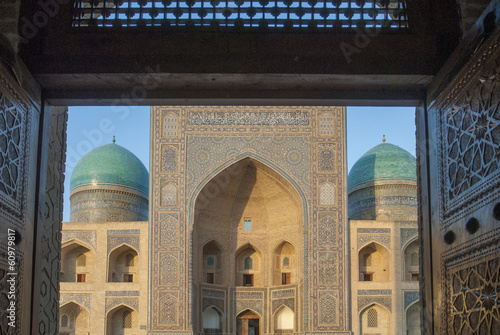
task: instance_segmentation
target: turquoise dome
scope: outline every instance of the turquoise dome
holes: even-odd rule
[[[376,146],[364,154],[353,166],[348,176],[348,188],[349,192],[355,188],[376,181],[414,182],[416,182],[416,160],[414,156],[405,150],[395,145],[387,143],[383,143]]]
[[[119,145],[114,143],[101,146],[91,151],[82,157],[75,167],[71,176],[70,184],[71,192],[75,191],[76,188],[95,184],[105,184],[111,186],[117,186],[129,188],[140,191],[147,197],[149,186],[149,177],[148,172],[142,162],[130,151]]]

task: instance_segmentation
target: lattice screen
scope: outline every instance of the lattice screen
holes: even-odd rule
[[[80,0],[74,2],[73,27],[125,27],[158,26],[243,27],[301,28],[305,27],[324,28],[355,28],[374,27],[392,29],[408,28],[406,1],[402,0],[352,0],[348,1],[334,0],[329,1],[311,0],[306,1],[290,0],[273,1],[267,0],[254,1],[250,0],[212,0],[206,1],[186,0],[182,1],[178,0],[134,0],[130,1],[118,0]]]

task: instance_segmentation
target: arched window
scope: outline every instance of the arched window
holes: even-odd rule
[[[372,308],[367,312],[367,326],[371,328],[375,328],[378,327],[378,314],[376,309]]]
[[[62,328],[66,328],[69,327],[69,319],[68,315],[62,315],[61,320],[61,326]]]
[[[251,257],[247,256],[244,261],[244,269],[247,270],[251,270],[253,267],[253,261]]]
[[[130,311],[128,310],[127,310],[123,312],[122,317],[122,327],[125,328],[132,328],[132,315]]]
[[[283,266],[289,266],[290,264],[289,258],[287,257],[286,256],[283,260]]]
[[[134,255],[130,254],[127,254],[125,258],[125,265],[126,267],[130,267],[134,266]]]
[[[76,266],[79,267],[85,267],[86,265],[86,255],[82,254],[80,254],[76,259]]]
[[[214,257],[210,256],[207,258],[207,266],[214,266]]]

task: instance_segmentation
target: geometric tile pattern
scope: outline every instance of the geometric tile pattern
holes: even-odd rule
[[[133,248],[137,251],[139,251],[140,238],[139,236],[131,235],[108,235],[107,238],[107,249],[108,253],[116,247],[125,244]]]
[[[360,311],[365,307],[371,304],[376,303],[387,308],[390,312],[391,310],[392,300],[392,296],[360,296],[362,297],[358,297],[358,311]]]
[[[162,166],[162,172],[169,173],[178,171],[178,157],[179,153],[178,152],[178,148],[175,147],[171,145],[162,145]]]
[[[320,292],[320,301],[319,305],[320,313],[319,320],[320,324],[324,324],[328,325],[337,323],[337,302],[333,292]]]
[[[333,284],[337,282],[337,253],[327,252],[318,252],[318,265],[319,269],[318,280],[319,283],[325,285],[329,285]]]
[[[320,143],[318,151],[319,149],[318,157],[319,155],[318,163],[318,167],[320,172],[334,172],[335,170],[335,155],[334,148],[336,147],[335,144],[321,144]]]
[[[96,235],[96,231],[62,231],[61,240],[61,244],[63,244],[73,239],[82,241],[94,248],[95,251],[97,247]]]
[[[319,213],[320,218],[318,228],[318,245],[334,245],[336,242],[336,232],[337,226],[335,217],[333,213]]]
[[[390,239],[391,241],[390,235],[386,234],[378,234],[374,235],[370,234],[359,234],[358,232],[357,245],[358,249],[366,244],[371,241],[376,241],[380,243],[390,249]]]
[[[358,290],[358,295],[390,295],[392,294],[392,290]]]
[[[187,164],[189,177],[187,183],[187,194],[191,194],[195,187],[203,178],[207,171],[214,171],[220,164],[242,153],[247,152],[257,153],[264,162],[269,161],[279,166],[298,182],[307,197],[310,192],[310,173],[309,169],[310,163],[310,140],[309,136],[297,135],[282,135],[278,136],[268,135],[255,136],[251,135],[214,135],[198,134],[195,136],[188,135],[187,139],[189,150],[187,154]]]
[[[112,309],[117,306],[122,305],[122,304],[132,308],[133,309],[138,313],[139,313],[139,303],[138,298],[106,298],[105,301],[105,310],[106,314]]]
[[[319,190],[319,205],[322,206],[331,206],[335,205],[335,187],[332,183],[326,182],[325,182],[320,185]]]
[[[418,291],[405,291],[404,294],[404,310],[406,310],[409,305],[418,300],[419,300],[420,296]]]
[[[90,311],[91,309],[92,298],[92,294],[88,293],[61,293],[58,304],[62,306],[69,302],[74,302],[87,309],[87,311]]]
[[[413,237],[418,235],[418,232],[416,228],[401,228],[400,232],[401,238],[401,247],[403,247],[407,241],[408,241],[413,238]]]
[[[177,324],[178,322],[177,318],[178,312],[178,301],[177,297],[173,294],[162,292],[160,298],[160,311],[158,323],[161,324]]]
[[[166,286],[173,286],[178,284],[178,262],[175,256],[177,254],[173,253],[168,254],[160,253],[159,257],[160,257],[159,281],[159,285]]]
[[[293,311],[295,311],[295,299],[293,298],[287,298],[285,299],[281,299],[273,300],[272,303],[272,311],[273,315],[274,313],[279,307],[283,306],[283,305],[288,307]]]
[[[334,115],[329,112],[324,112],[319,115],[318,121],[319,135],[319,136],[332,137],[335,135],[335,123],[336,119],[335,119]]]
[[[263,301],[261,300],[237,300],[236,303],[236,314],[240,313],[246,309],[250,309],[256,312],[260,315],[263,316]]]
[[[161,213],[160,216],[160,245],[177,245],[178,221],[175,214],[169,215]]]

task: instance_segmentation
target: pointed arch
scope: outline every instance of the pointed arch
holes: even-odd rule
[[[406,329],[405,330],[407,335],[416,335],[420,334],[420,328],[421,324],[420,319],[420,311],[421,307],[420,304],[420,300],[416,300],[416,301],[409,305],[405,311],[405,325]]]
[[[235,255],[235,286],[262,286],[264,278],[262,278],[263,266],[263,254],[260,249],[251,243],[245,243],[236,250]]]
[[[365,332],[372,333],[388,334],[390,329],[391,316],[391,312],[384,306],[380,304],[376,303],[372,303],[361,310],[359,315],[360,329],[360,334],[364,334]]]
[[[93,249],[85,243],[76,239],[72,239],[64,244],[61,249],[61,265],[60,282],[93,282],[94,254]]]
[[[390,251],[386,247],[379,243],[374,241],[368,243],[358,251],[358,260],[360,277],[359,281],[388,281],[390,277]]]
[[[419,256],[419,245],[416,237],[406,244],[403,250],[403,262],[404,262],[403,266],[404,270],[403,279],[405,281],[419,281],[419,265],[420,261]]]
[[[251,151],[245,151],[232,157],[221,164],[209,173],[200,181],[198,183],[192,192],[189,198],[189,214],[188,221],[192,226],[194,223],[194,218],[196,202],[205,186],[222,172],[236,163],[243,161],[247,159],[256,161],[271,170],[276,172],[288,182],[298,194],[301,201],[301,205],[303,216],[303,225],[308,227],[308,204],[306,195],[302,188],[290,174],[263,156]]]
[[[289,307],[285,305],[281,305],[274,313],[274,328],[275,332],[284,330],[289,331],[293,331],[295,328],[295,312]]]
[[[106,313],[106,334],[113,334],[117,333],[121,334],[136,333],[139,329],[138,314],[135,308],[124,303],[122,303],[116,306],[115,306]]]
[[[297,274],[296,263],[296,250],[293,244],[286,240],[281,240],[274,249],[273,254],[273,285],[284,285],[293,284],[297,282],[296,278]]]
[[[224,333],[223,324],[223,313],[215,306],[210,306],[204,310],[202,314],[202,329],[205,334],[220,334]]]
[[[212,239],[206,242],[203,246],[201,255],[202,259],[201,260],[202,264],[203,272],[199,272],[204,276],[198,280],[201,282],[205,282],[211,284],[216,284],[220,285],[226,283],[226,276],[227,258],[226,254],[225,249],[221,243],[216,239]]]
[[[60,306],[59,319],[60,328],[61,332],[65,332],[72,333],[76,331],[78,333],[87,333],[90,329],[90,312],[84,307],[78,303],[74,301],[70,301]]]
[[[139,270],[139,255],[136,249],[127,243],[123,243],[110,250],[108,257],[108,282],[136,282]]]

